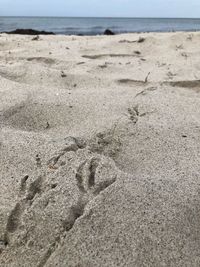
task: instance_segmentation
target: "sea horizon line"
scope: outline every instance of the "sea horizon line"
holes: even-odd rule
[[[199,20],[200,18],[194,17],[128,17],[110,16],[75,16],[44,16],[38,15],[40,16],[32,15],[34,16],[29,16],[21,15],[23,16],[17,15],[13,15],[15,16],[9,15],[0,15],[0,18],[66,18],[75,19],[79,18],[88,19],[186,19]]]

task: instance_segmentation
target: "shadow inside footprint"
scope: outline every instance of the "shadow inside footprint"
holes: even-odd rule
[[[28,60],[26,61],[31,61],[35,62],[42,63],[49,65],[55,64],[57,62],[53,59],[44,57],[31,57],[26,59]]]
[[[143,86],[148,84],[148,82],[140,80],[125,79],[120,79],[116,81],[118,82],[118,83],[123,85],[126,84],[132,86]]]
[[[21,208],[20,203],[17,203],[14,208],[11,212],[8,218],[6,229],[7,229],[7,232],[12,233],[13,233],[17,230],[21,214]]]
[[[118,57],[135,57],[139,55],[135,54],[99,54],[97,55],[85,55],[81,56],[84,58],[91,59],[98,59],[108,57],[116,58],[115,57],[117,58]]]
[[[173,87],[180,87],[185,88],[194,89],[198,91],[200,91],[200,80],[187,80],[183,81],[178,81],[164,82],[164,84],[169,85]]]

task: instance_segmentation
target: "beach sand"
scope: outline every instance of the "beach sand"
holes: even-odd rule
[[[200,266],[200,96],[200,33],[179,33],[152,33],[86,37],[76,36],[41,36],[36,41],[30,36],[0,34],[0,239],[0,267],[96,267],[137,266],[196,267]]]

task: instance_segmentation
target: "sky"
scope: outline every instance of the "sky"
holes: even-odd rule
[[[74,16],[107,17],[179,17],[200,18],[200,0],[0,0],[0,16]]]

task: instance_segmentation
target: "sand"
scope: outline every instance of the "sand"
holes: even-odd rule
[[[154,33],[88,37],[74,36],[41,36],[36,41],[30,36],[0,34],[0,209],[0,267],[96,267],[137,266],[196,267],[200,266],[200,108],[200,33],[180,33]],[[144,38],[144,42],[138,42],[139,38]]]

